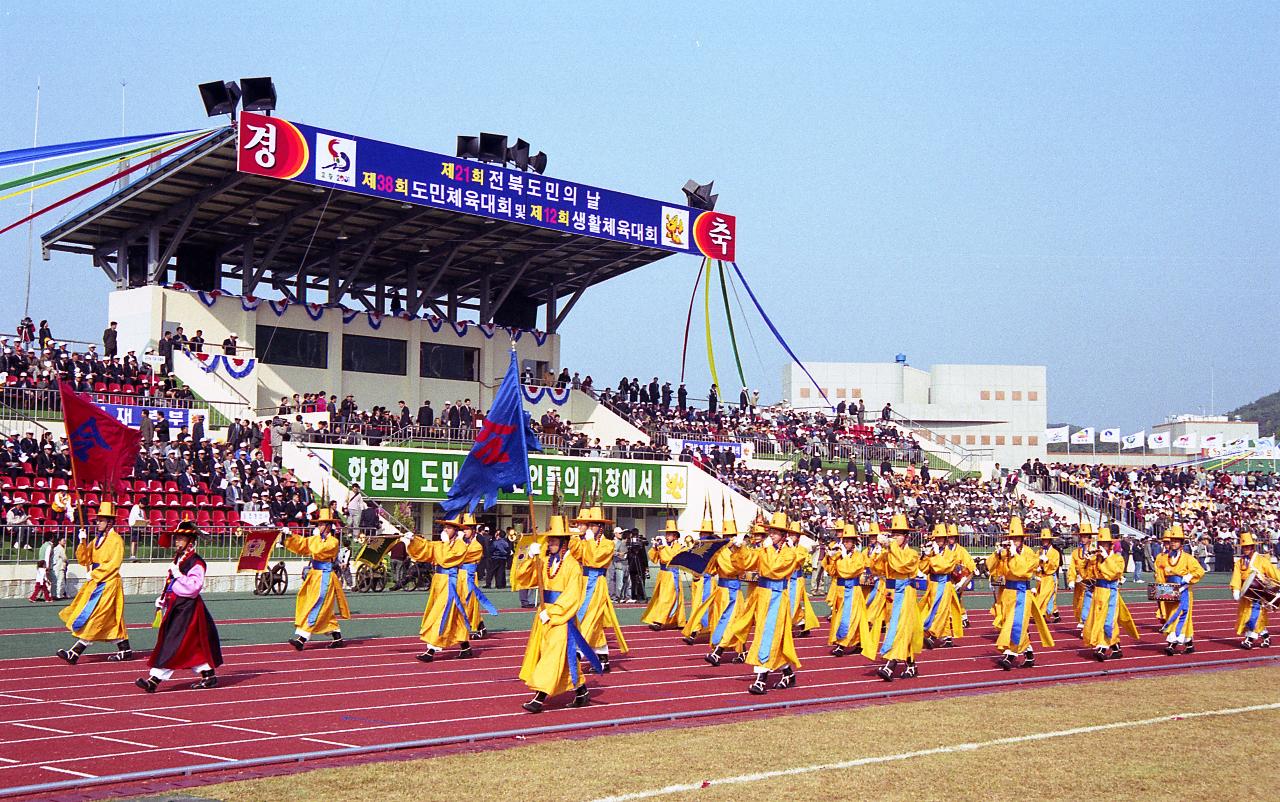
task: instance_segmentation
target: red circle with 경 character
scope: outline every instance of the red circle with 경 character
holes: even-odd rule
[[[246,114],[242,114],[240,134],[240,161],[242,168],[254,173],[282,179],[292,179],[302,173],[309,161],[309,149],[306,139],[298,128],[286,120],[258,115]],[[271,162],[258,153],[267,146],[261,141],[253,148],[245,147],[259,137],[256,129],[269,127],[274,129],[274,148],[271,154],[275,160]]]
[[[693,223],[692,232],[694,241],[702,254],[712,259],[727,261],[735,261],[735,243],[736,233],[734,216],[710,212],[702,212]]]

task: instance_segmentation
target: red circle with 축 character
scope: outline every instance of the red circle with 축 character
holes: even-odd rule
[[[306,139],[300,130],[286,120],[247,113],[243,113],[240,121],[239,160],[241,169],[252,173],[283,179],[292,179],[302,173],[309,161],[309,149]]]
[[[735,261],[736,220],[734,216],[710,211],[703,211],[692,224],[693,241],[704,256],[712,259],[724,261]]]

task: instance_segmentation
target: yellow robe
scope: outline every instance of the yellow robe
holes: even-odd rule
[[[824,563],[824,569],[831,579],[831,622],[828,645],[844,647],[847,651],[858,648],[867,632],[867,614],[864,590],[859,583],[859,579],[866,567],[866,556],[856,549],[844,557],[839,550],[829,550]]]
[[[730,602],[730,586],[736,596],[742,584],[734,581],[739,573],[733,568],[731,548],[727,545],[719,549],[708,564],[707,569],[702,576],[694,579],[692,588],[693,598],[690,613],[682,631],[686,637],[695,638],[704,630],[710,630],[709,641],[715,646],[715,630]],[[730,584],[722,585],[726,580]]]
[[[1035,593],[1037,605],[1044,616],[1049,616],[1057,611],[1056,595],[1057,591],[1057,576],[1061,563],[1061,555],[1056,548],[1050,546],[1047,552],[1042,551],[1038,552],[1039,559],[1035,571],[1036,588]]]
[[[657,624],[664,627],[673,626],[681,629],[686,622],[686,610],[683,597],[681,593],[677,569],[669,566],[670,559],[683,549],[678,545],[664,545],[649,549],[650,560],[658,564],[659,570],[653,593],[641,619],[644,624]]]
[[[1040,562],[1037,550],[1025,546],[1007,555],[997,550],[988,557],[988,568],[994,574],[998,573],[1006,578],[1006,585],[1001,589],[998,603],[1001,624],[995,646],[999,651],[1020,654],[1031,648],[1030,629],[1033,624],[1038,631],[1042,647],[1051,648],[1054,644],[1044,619],[1042,611],[1036,601],[1035,574]]]
[[[1276,581],[1280,581],[1280,573],[1269,557],[1256,551],[1249,559],[1239,557],[1234,560],[1232,577],[1230,584],[1233,593],[1239,593],[1245,579],[1252,571]],[[1267,608],[1257,601],[1243,597],[1238,600],[1238,611],[1237,634],[1244,635],[1255,633],[1261,634],[1268,631],[1269,616]]]
[[[483,614],[488,611],[482,606],[481,599],[483,592],[476,584],[475,579],[484,551],[483,544],[474,537],[470,542],[463,540],[466,550],[457,578],[457,592],[463,601],[469,628],[473,632],[478,631],[484,624]],[[489,609],[495,610],[490,602]]]
[[[621,653],[626,654],[628,650],[615,609],[609,594],[607,571],[614,556],[614,542],[598,536],[594,541],[578,537],[571,538],[569,542],[569,553],[580,563],[584,576],[583,601],[577,613],[578,626],[584,637],[593,649],[599,652],[607,649],[606,629],[613,629]]]
[[[285,546],[288,550],[310,560],[309,569],[298,591],[295,607],[295,628],[311,635],[332,633],[340,630],[338,619],[350,619],[350,612],[340,581],[336,575],[334,562],[341,547],[341,540],[333,535],[316,535],[306,536],[291,534],[286,538]]]
[[[541,603],[534,617],[520,671],[519,678],[531,689],[551,696],[578,687],[586,682],[578,656],[579,651],[591,651],[577,626],[577,615],[583,600],[584,578],[580,564],[571,554],[566,554],[553,565],[546,555],[530,558],[522,555],[516,562],[513,574],[516,590],[538,587],[542,589]],[[540,617],[541,611],[546,611],[550,621],[543,623]]]
[[[1067,572],[1067,580],[1073,594],[1072,601],[1073,615],[1077,623],[1082,624],[1086,623],[1088,616],[1091,611],[1093,594],[1092,581],[1097,579],[1096,563],[1084,556],[1083,547],[1078,546],[1071,551]]]
[[[964,612],[950,575],[958,566],[961,555],[955,550],[944,549],[939,553],[921,560],[921,567],[928,575],[928,588],[921,605],[924,631],[934,637],[951,637],[956,640],[964,635],[962,621]]]
[[[1090,648],[1109,647],[1119,644],[1120,629],[1123,629],[1136,640],[1140,639],[1137,628],[1121,596],[1118,582],[1124,574],[1125,560],[1121,552],[1117,550],[1105,558],[1096,561],[1094,571],[1097,576],[1092,594],[1092,608],[1085,623],[1083,634],[1084,641]]]
[[[1153,573],[1153,584],[1167,583],[1168,579],[1163,578],[1168,575],[1167,569],[1169,558],[1167,551],[1163,551],[1154,558]],[[1163,625],[1179,605],[1171,602],[1156,601],[1156,620]]]
[[[797,668],[801,666],[793,641],[792,607],[788,592],[788,582],[801,560],[798,550],[789,546],[778,548],[768,545],[760,548],[744,549],[742,562],[746,570],[756,571],[761,575],[754,591],[754,637],[748,650],[747,663],[771,671],[787,665]]]
[[[432,563],[435,567],[424,613],[420,623],[420,640],[438,650],[470,640],[470,628],[462,595],[459,589],[459,576],[466,576],[461,568],[467,556],[468,546],[461,538],[455,537],[448,542],[414,538],[410,541],[407,550],[411,559],[417,562]]]
[[[866,608],[867,634],[871,642],[878,643],[884,624],[887,594],[885,578],[877,568],[876,558],[880,551],[875,546],[861,550],[866,567],[863,574],[870,577],[873,583],[869,586],[864,586],[864,596]],[[868,638],[864,638],[862,642],[865,646],[868,642]]]
[[[1194,594],[1191,587],[1203,579],[1205,571],[1198,560],[1184,550],[1180,550],[1176,559],[1170,559],[1168,552],[1162,552],[1156,559],[1154,577],[1156,583],[1171,583],[1179,586],[1181,597],[1179,603],[1159,603],[1167,612],[1162,614],[1163,625],[1162,631],[1179,642],[1190,641],[1194,636],[1193,616]]]
[[[713,646],[726,650],[745,652],[757,616],[755,612],[757,583],[739,578],[752,560],[750,556],[752,549],[747,547],[738,548],[728,545],[718,553],[716,563],[725,580],[720,585],[729,593],[728,604],[712,632],[711,641]]]
[[[76,561],[90,571],[88,579],[80,588],[71,603],[58,614],[60,618],[77,638],[86,641],[119,641],[128,637],[124,617],[124,596],[120,572],[124,552],[123,541],[113,527],[98,536],[81,542],[76,549]]]
[[[885,579],[884,585],[885,597],[882,617],[885,628],[882,645],[878,644],[878,626],[874,627],[862,644],[864,657],[875,660],[878,646],[880,657],[887,660],[899,660],[912,659],[923,648],[923,632],[916,590],[912,583],[920,565],[919,553],[908,546],[899,547],[896,543],[891,543],[872,559],[873,570]]]
[[[807,584],[804,574],[804,567],[808,564],[810,557],[810,552],[802,546],[794,546],[800,561],[789,580],[788,591],[792,606],[792,616],[793,624],[803,631],[810,631],[818,628],[819,622],[808,595]]]

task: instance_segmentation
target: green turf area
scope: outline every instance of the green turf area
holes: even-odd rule
[[[293,630],[290,622],[270,619],[293,619],[295,595],[261,597],[246,593],[206,594],[206,601],[218,623],[222,642],[227,645],[273,643],[285,641]],[[427,595],[425,591],[346,594],[353,615],[402,614],[395,618],[356,619],[343,625],[343,632],[352,638],[416,636]],[[15,630],[63,627],[57,615],[63,604],[28,602],[24,599],[0,600],[0,629]],[[0,659],[46,655],[67,644],[68,632],[51,633],[9,633],[0,638]],[[130,625],[149,623],[154,617],[153,596],[126,596],[126,620]],[[488,628],[494,631],[515,630],[528,631],[532,613],[515,611],[488,618]],[[508,590],[485,590],[486,594],[499,609],[515,610],[520,606],[516,594]],[[964,603],[969,610],[990,607],[992,596],[986,588],[965,594]],[[131,645],[146,650],[154,644],[154,629],[130,629]],[[623,625],[639,624],[642,606],[620,607],[618,616]],[[1146,601],[1146,586],[1128,584],[1123,592],[1129,603]],[[1197,598],[1204,600],[1230,597],[1226,588],[1207,588],[1197,591]],[[1204,585],[1224,585],[1230,577],[1212,573],[1205,578]],[[821,617],[828,613],[822,598],[813,598],[814,609]],[[1069,604],[1071,598],[1064,592],[1059,597],[1060,604]],[[291,577],[291,587],[296,587],[297,577]],[[256,619],[248,623],[226,623]]]

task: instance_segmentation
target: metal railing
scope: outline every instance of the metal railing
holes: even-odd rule
[[[30,388],[10,386],[0,386],[0,417],[18,416],[35,421],[61,420],[62,415],[60,391],[53,388]],[[187,409],[217,413],[228,419],[241,418],[246,414],[244,406],[236,403],[207,401],[195,398],[171,398],[160,395],[137,393],[129,394],[121,392],[90,392],[85,394],[96,403],[146,407]],[[206,421],[207,428],[211,421]]]
[[[1146,515],[1117,500],[1106,497],[1100,492],[1074,483],[1061,477],[1033,477],[1027,481],[1037,486],[1044,492],[1065,495],[1112,520],[1117,521],[1139,531],[1147,531]]]
[[[11,563],[18,562],[34,564],[39,558],[40,547],[47,539],[55,539],[59,535],[63,537],[69,564],[75,564],[75,550],[79,528],[68,523],[52,523],[47,520],[39,524],[29,524],[24,532],[18,527],[0,525],[3,535],[0,545],[0,562]],[[168,527],[146,525],[131,528],[122,524],[116,527],[124,542],[125,562],[169,562],[173,557],[172,547],[160,547],[160,534],[168,531]],[[242,550],[244,531],[255,527],[240,525],[200,526],[203,534],[198,545],[200,554],[208,561],[233,561],[239,558]],[[291,558],[291,554],[284,549],[282,536],[271,553],[271,560]],[[87,532],[91,538],[96,530],[89,528]]]

